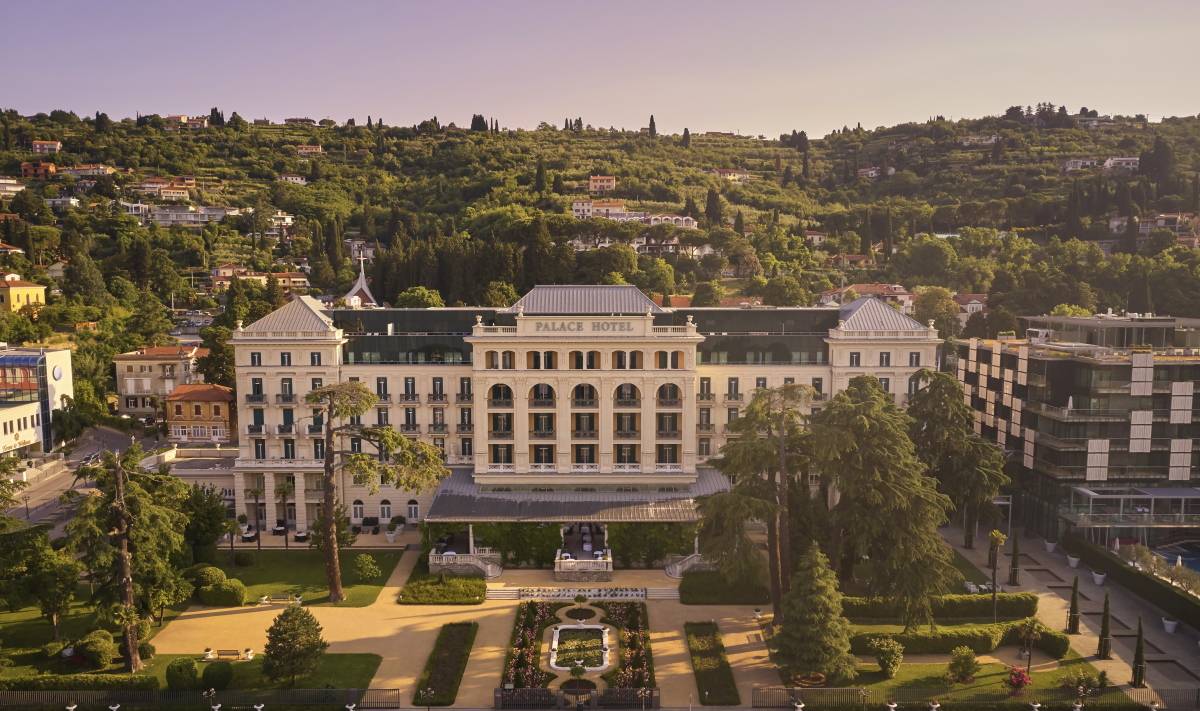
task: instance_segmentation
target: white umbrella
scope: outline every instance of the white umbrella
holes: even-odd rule
[[[1177,558],[1175,563],[1175,567],[1179,568],[1183,567],[1183,562],[1182,555],[1177,555]]]
[[[1120,543],[1119,538],[1115,537],[1114,536],[1112,548],[1114,553],[1119,555],[1120,551]]]

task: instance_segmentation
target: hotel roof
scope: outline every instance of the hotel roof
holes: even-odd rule
[[[839,317],[844,323],[844,330],[857,331],[904,330],[923,330],[927,327],[880,300],[866,295],[841,307]]]
[[[663,309],[648,298],[636,286],[628,285],[538,285],[520,299],[506,312],[531,315],[638,315],[663,313]]]

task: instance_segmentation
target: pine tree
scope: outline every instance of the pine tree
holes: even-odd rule
[[[781,186],[785,187],[791,183],[794,179],[793,171],[791,165],[787,165],[784,169],[781,180]]]
[[[828,561],[815,542],[810,542],[798,562],[790,590],[784,598],[784,622],[770,641],[783,665],[796,674],[824,673],[828,680],[838,682],[853,680],[856,675],[856,659],[850,650],[850,626],[842,611],[842,595]]]
[[[1106,591],[1103,607],[1101,622],[1101,626],[1098,643],[1097,657],[1101,659],[1111,659],[1111,623],[1110,602],[1108,593]]]
[[[1020,564],[1019,535],[1013,535],[1013,550],[1011,555],[1009,577],[1008,584],[1012,586],[1020,586]]]
[[[1079,597],[1078,588],[1078,576],[1075,576],[1073,582],[1066,630],[1068,634],[1079,634],[1080,622]]]
[[[685,127],[682,134],[682,140],[681,144],[683,148],[690,148],[690,144],[691,140],[689,129]]]
[[[329,645],[322,637],[322,627],[308,609],[298,606],[290,606],[278,615],[268,629],[262,665],[263,674],[273,681],[288,679],[293,687],[297,678],[314,672]]]
[[[1145,674],[1146,670],[1144,633],[1141,616],[1139,614],[1134,657],[1132,668],[1132,673],[1131,686],[1137,688],[1141,688],[1145,686]]]
[[[655,120],[653,115],[650,115],[648,132],[651,138],[656,138],[657,134]]]

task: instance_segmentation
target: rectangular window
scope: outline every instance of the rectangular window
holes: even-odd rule
[[[699,425],[706,426],[711,424],[711,408],[701,408],[699,411]]]
[[[879,363],[880,367],[891,367],[891,352],[880,352],[879,355]]]
[[[767,389],[767,377],[757,377],[755,383],[756,389]]]
[[[885,392],[890,392],[890,378],[879,378],[881,389]]]
[[[322,354],[319,352],[310,352],[310,366],[322,366]]]
[[[405,395],[416,395],[415,377],[405,377],[403,382],[404,392]]]
[[[266,440],[257,439],[253,441],[254,451],[254,458],[259,460],[266,459]]]
[[[312,378],[311,383],[311,390],[318,390],[323,387],[323,378]]]
[[[727,423],[733,423],[738,419],[739,415],[739,409],[735,407],[727,408]]]
[[[295,441],[292,439],[285,439],[282,441],[283,447],[283,458],[290,460],[295,459]]]
[[[325,456],[325,444],[324,440],[316,439],[318,440],[313,440],[313,455],[314,459],[323,460]]]
[[[250,352],[250,365],[253,367],[260,367],[262,364],[262,356],[261,352]]]
[[[376,377],[376,394],[380,396],[386,396],[388,393],[387,377]],[[407,384],[407,379],[406,380],[406,386]]]
[[[710,377],[701,377],[699,384],[699,393],[702,395],[710,395],[712,392],[712,385]]]
[[[460,377],[459,393],[466,396],[470,396],[472,392],[472,382],[470,377]]]
[[[432,378],[432,393],[436,395],[440,396],[444,394],[444,389],[443,378],[439,377]]]
[[[389,419],[389,412],[387,407],[380,407],[376,409],[377,425],[382,426],[388,425]]]
[[[818,377],[814,377],[811,381],[811,385],[814,390],[817,394],[823,394],[823,378]]]
[[[280,352],[280,365],[286,367],[292,365],[291,352]]]
[[[417,419],[416,408],[409,407],[404,409],[405,426],[415,426],[417,423]]]
[[[355,454],[362,453],[362,442],[361,438],[357,437],[350,437],[350,451]]]
[[[861,367],[861,352],[849,352],[849,367]]]
[[[471,456],[473,453],[473,440],[470,438],[463,438],[460,443],[460,451],[463,456]]]
[[[436,425],[443,425],[445,422],[444,408],[434,408],[432,416],[432,423]]]
[[[282,395],[289,396],[294,394],[292,378],[282,378],[280,382],[280,392]]]
[[[183,412],[183,408],[182,404],[176,404],[174,407],[174,414],[177,416],[182,416]]]
[[[251,378],[251,394],[256,395],[263,395],[263,378]]]
[[[909,352],[909,367],[921,367],[921,352]]]
[[[702,438],[698,440],[698,456],[710,456],[711,452],[711,440],[707,438]]]
[[[730,377],[727,381],[727,393],[731,395],[735,395],[739,393],[739,379],[736,377]]]
[[[213,416],[218,417],[222,416],[222,408],[220,404],[215,404],[212,406],[213,412]]]
[[[193,409],[193,415],[197,417],[202,416],[202,409],[203,411],[202,405],[198,404],[194,404]]]

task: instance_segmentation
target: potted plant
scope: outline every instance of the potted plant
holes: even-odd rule
[[[1165,632],[1169,634],[1173,634],[1177,631],[1179,624],[1178,620],[1167,617],[1163,617],[1161,620]]]
[[[1044,542],[1044,548],[1047,553],[1053,553],[1055,550],[1057,545],[1057,541],[1050,539],[1046,539]]]
[[[1091,571],[1093,582],[1098,586],[1104,585],[1107,576],[1106,572],[1093,570]]]
[[[1081,559],[1077,556],[1069,554],[1067,556],[1067,560],[1069,567],[1073,569],[1078,568]]]
[[[394,543],[396,536],[396,525],[393,523],[389,523],[384,533],[386,541],[389,543]]]

